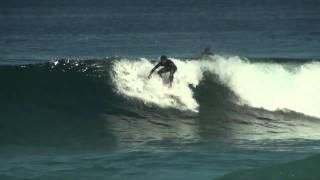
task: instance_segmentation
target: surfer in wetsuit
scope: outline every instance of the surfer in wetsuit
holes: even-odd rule
[[[206,47],[208,48],[205,48],[201,54],[204,56],[214,55],[215,54],[211,52],[210,49],[211,48]]]
[[[165,66],[157,72],[162,79],[162,74],[165,73],[170,72],[169,78],[170,82],[169,87],[173,86],[172,85],[173,80],[174,76],[175,71],[176,73],[177,68],[175,64],[169,59],[165,56],[161,56],[160,58],[160,62],[151,70],[149,75],[148,78],[150,79],[151,76],[154,71],[160,66]]]

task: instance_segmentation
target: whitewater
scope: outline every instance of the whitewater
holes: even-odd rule
[[[151,79],[147,78],[148,73],[156,63],[146,58],[141,58],[137,60],[132,60],[123,58],[113,63],[113,67],[112,76],[117,92],[128,97],[137,99],[150,106],[155,105],[164,108],[175,108],[181,110],[186,110],[195,112],[199,112],[199,103],[195,100],[193,91],[201,82],[206,74],[214,75],[218,77],[219,82],[230,89],[238,98],[233,99],[234,103],[244,106],[250,106],[256,108],[261,108],[272,111],[293,111],[307,115],[316,117],[320,117],[320,97],[318,94],[320,90],[320,85],[317,77],[320,77],[320,63],[311,61],[304,63],[295,62],[291,63],[259,62],[252,62],[247,58],[236,56],[225,56],[216,55],[212,56],[206,56],[199,59],[185,59],[171,58],[176,65],[178,69],[175,75],[173,86],[170,88],[162,82],[162,79],[155,73]]]

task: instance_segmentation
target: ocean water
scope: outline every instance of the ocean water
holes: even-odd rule
[[[318,179],[320,140],[320,86],[318,82],[320,75],[320,1],[314,0],[271,0],[267,1],[211,0],[198,1],[194,0],[133,1],[125,0],[86,1],[38,0],[0,1],[0,179],[8,180],[33,179],[99,180],[104,179],[117,180],[128,179],[147,180],[272,179]],[[148,80],[147,75],[161,55],[166,55],[178,66],[173,85],[170,89],[156,73]],[[214,55],[201,55],[202,49],[210,47]]]

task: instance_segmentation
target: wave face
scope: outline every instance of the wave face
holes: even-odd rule
[[[0,79],[3,85],[0,90],[0,107],[3,112],[0,116],[0,142],[4,144],[65,144],[92,143],[97,144],[114,143],[114,139],[123,139],[133,138],[154,139],[173,137],[191,140],[197,140],[204,137],[242,138],[246,139],[275,137],[280,138],[318,138],[320,134],[316,131],[320,114],[318,94],[320,87],[317,82],[320,70],[320,63],[311,61],[282,61],[278,63],[264,59],[255,60],[233,56],[226,57],[217,55],[207,57],[188,59],[172,59],[178,67],[172,88],[168,87],[156,73],[149,80],[147,76],[155,63],[145,58],[136,59],[122,58],[110,58],[102,60],[61,60],[42,64],[11,66],[0,66]],[[159,129],[159,125],[164,127]]]

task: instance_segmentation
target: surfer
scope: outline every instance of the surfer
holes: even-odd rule
[[[162,74],[165,73],[170,72],[169,78],[170,82],[169,87],[173,86],[172,85],[173,80],[174,76],[175,71],[176,73],[177,68],[175,64],[169,59],[165,56],[161,56],[160,58],[160,62],[151,70],[149,75],[148,76],[149,80],[151,76],[154,71],[160,66],[165,66],[157,72],[162,79]]]
[[[210,50],[210,48],[206,47],[208,48],[205,48],[201,54],[204,56],[213,55],[214,55]]]

